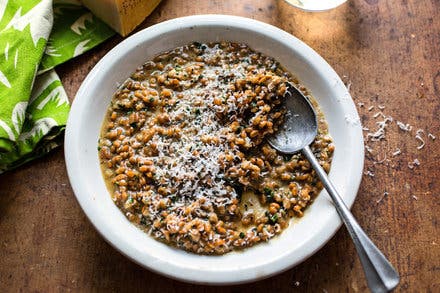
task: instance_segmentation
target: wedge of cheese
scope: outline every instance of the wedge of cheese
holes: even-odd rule
[[[98,17],[123,36],[127,35],[131,32],[154,10],[161,0],[82,0],[83,4],[89,9]]]

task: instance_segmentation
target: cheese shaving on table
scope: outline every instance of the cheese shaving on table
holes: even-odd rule
[[[375,176],[375,173],[369,170],[368,170],[365,172],[363,173],[368,176],[373,177]]]
[[[385,191],[381,197],[376,201],[376,203],[380,203],[385,197],[389,195],[389,193]]]
[[[383,118],[387,117],[380,111],[378,112],[376,112],[373,116],[373,118],[378,118],[376,117],[382,116]]]
[[[393,121],[393,119],[391,116],[387,116],[383,121],[379,121],[375,123],[378,125],[378,129],[373,133],[368,133],[367,136],[367,140],[371,139],[371,141],[379,141],[385,138],[385,130],[389,123]]]
[[[400,129],[404,131],[408,132],[412,130],[412,126],[408,124],[404,124],[404,123],[400,121],[396,121],[397,124]]]
[[[424,130],[420,129],[418,129],[416,133],[416,134],[415,138],[420,141],[420,145],[418,146],[417,147],[418,150],[422,149],[425,145],[425,141],[424,140],[421,136],[423,133],[424,135]]]
[[[394,157],[401,154],[401,151],[398,147],[395,152],[393,152],[392,156]]]
[[[368,151],[366,152],[373,153],[373,150],[370,146],[366,145],[365,144],[365,149]]]
[[[420,162],[417,158],[415,159],[411,162],[408,163],[408,168],[410,169],[414,169],[415,166],[420,166]]]

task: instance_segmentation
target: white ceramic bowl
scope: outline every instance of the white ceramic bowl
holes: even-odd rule
[[[329,129],[336,147],[330,177],[347,204],[351,206],[355,198],[361,179],[364,158],[362,133],[358,115],[348,91],[334,70],[312,49],[291,35],[273,26],[250,19],[223,15],[200,15],[175,19],[152,26],[123,41],[106,55],[93,69],[82,84],[73,103],[66,130],[65,157],[70,182],[79,203],[89,219],[102,236],[119,251],[144,267],[173,278],[196,283],[213,284],[231,284],[258,280],[278,273],[298,264],[314,253],[328,241],[340,226],[341,222],[326,192],[322,192],[303,218],[293,223],[281,235],[270,241],[239,252],[234,252],[221,256],[200,256],[170,247],[153,239],[130,223],[112,201],[103,181],[98,159],[97,142],[104,115],[118,84],[126,80],[137,67],[161,52],[195,41],[202,42],[227,40],[246,43],[252,48],[275,58],[296,76],[310,90],[321,106],[329,125]]]

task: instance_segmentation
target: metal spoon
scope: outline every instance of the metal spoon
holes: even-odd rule
[[[312,152],[309,146],[314,140],[317,134],[318,127],[316,115],[312,106],[306,97],[297,89],[291,84],[287,82],[287,87],[285,105],[287,111],[286,120],[279,131],[268,139],[269,144],[281,153],[288,154],[292,154],[301,151],[311,164],[330,196],[334,204],[339,215],[346,226],[351,237],[354,243],[363,267],[369,288],[373,292],[387,292],[395,288],[399,282],[399,276],[397,272],[383,254],[374,244],[365,233],[359,225],[347,207],[315,157]]]

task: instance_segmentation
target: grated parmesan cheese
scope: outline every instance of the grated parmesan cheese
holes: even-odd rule
[[[390,116],[385,117],[381,112],[378,112],[382,114],[385,119],[383,121],[379,121],[375,123],[378,125],[378,129],[373,133],[367,133],[367,140],[371,139],[371,141],[379,141],[384,139],[385,137],[385,130],[388,125],[389,122],[390,124],[393,120],[394,119]]]
[[[401,150],[398,148],[397,147],[396,151],[393,152],[392,155],[394,157],[401,154]]]
[[[380,116],[384,118],[385,118],[385,115],[380,111],[378,112],[376,112],[373,116],[373,118],[376,118]]]
[[[424,135],[424,130],[420,129],[418,129],[416,133],[416,134],[415,138],[420,141],[420,145],[418,146],[417,147],[418,150],[422,149],[425,145],[425,141],[424,140],[421,136],[422,136],[423,133]]]
[[[398,124],[399,129],[404,130],[402,131],[408,132],[412,130],[412,126],[408,124],[404,124],[404,123],[400,121],[396,121],[397,126]]]
[[[381,197],[376,201],[376,203],[380,203],[383,199],[389,195],[389,194],[386,190]]]
[[[408,168],[410,169],[414,169],[415,166],[420,166],[420,162],[417,158],[415,159],[411,162],[408,163]]]
[[[359,125],[360,123],[360,121],[358,117],[352,117],[348,115],[346,115],[345,118],[346,123],[354,126],[355,125]]]
[[[365,172],[363,173],[368,176],[373,177],[375,176],[375,173],[372,171],[368,170]]]
[[[373,150],[370,146],[366,145],[365,144],[365,149],[368,151],[366,152],[373,153]]]

